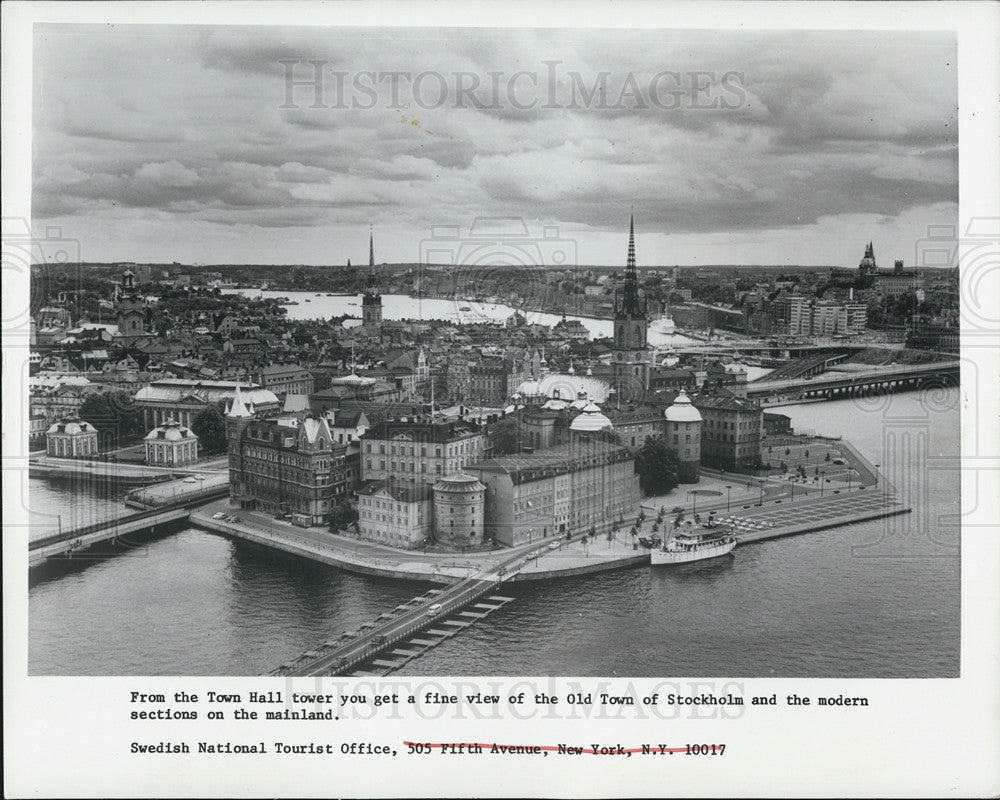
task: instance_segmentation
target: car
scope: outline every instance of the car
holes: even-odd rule
[[[433,616],[440,612],[443,606],[439,603],[434,603],[428,607],[426,614],[428,616]]]
[[[194,477],[188,477],[183,479],[184,484],[185,483],[196,483],[196,481]]]
[[[212,519],[218,520],[222,519],[226,516],[224,512],[216,512],[216,513],[212,515]]]
[[[549,544],[548,547],[549,550],[556,550],[560,548],[561,546],[560,542],[556,541]]]
[[[197,475],[193,476],[196,481],[204,481],[205,477],[200,475]]]
[[[681,513],[685,512],[685,508],[681,506],[676,506],[671,509],[671,513]]]

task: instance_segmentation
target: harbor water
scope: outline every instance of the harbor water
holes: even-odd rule
[[[517,600],[410,663],[403,674],[442,675],[556,675],[668,677],[957,677],[959,661],[959,393],[953,390],[781,407],[796,429],[845,438],[875,464],[915,513],[740,547],[725,559],[679,567],[637,568],[534,584],[506,584],[503,592]],[[263,673],[426,590],[428,585],[357,576],[191,528],[183,528],[126,551],[34,581],[29,589],[29,673],[55,675],[251,675]],[[29,486],[32,521],[53,528],[52,515],[70,515],[79,504],[96,502],[34,479]]]

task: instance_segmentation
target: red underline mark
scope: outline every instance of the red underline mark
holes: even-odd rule
[[[479,747],[490,749],[496,746],[500,746],[512,749],[516,747],[530,747],[543,751],[559,751],[559,746],[510,745],[497,743],[464,743],[460,742],[450,743],[418,743],[403,740],[403,745],[410,746],[421,745],[425,747],[440,748],[445,746],[459,748]],[[589,748],[579,748],[575,746],[565,746],[564,749],[572,749],[573,754],[580,753],[599,755],[619,755],[631,753],[643,753],[643,748],[637,748],[618,750],[611,748],[607,748],[610,752],[602,752]],[[682,753],[686,752],[686,747],[672,748],[665,748],[661,751],[659,746],[653,746],[650,750],[654,753],[668,753],[677,752]]]

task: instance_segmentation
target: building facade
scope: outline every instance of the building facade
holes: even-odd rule
[[[749,471],[756,468],[760,462],[763,433],[763,411],[756,401],[725,394],[699,394],[692,398],[693,406],[699,411],[703,421],[701,433],[701,462],[703,466],[730,471]]]
[[[511,547],[551,536],[577,532],[606,530],[620,518],[633,513],[639,501],[639,484],[634,469],[634,458],[627,449],[603,442],[585,441],[565,444],[536,452],[500,457],[469,465],[465,471],[486,487],[484,498],[485,537]]]
[[[312,373],[296,364],[277,364],[261,368],[257,375],[258,384],[278,396],[283,396],[288,394],[309,395],[313,393],[315,381]]]
[[[698,483],[700,478],[701,452],[701,430],[703,422],[701,413],[695,408],[687,394],[682,390],[664,413],[665,423],[665,435],[668,446],[674,450],[678,460],[678,479],[680,483]]]
[[[385,481],[366,481],[358,488],[358,532],[361,539],[403,549],[416,549],[427,543],[431,537],[433,514],[430,486],[422,485],[401,485]]]
[[[433,486],[434,518],[434,537],[437,542],[452,548],[473,547],[481,546],[484,542],[484,504],[485,486],[473,476],[461,472],[440,479]]]
[[[442,478],[460,472],[468,464],[481,459],[486,439],[479,425],[461,420],[443,423],[426,420],[389,420],[374,424],[361,436],[362,479],[433,485]]]
[[[346,447],[334,444],[325,420],[308,417],[302,420],[281,422],[256,419],[238,394],[226,419],[230,483],[230,501],[241,506],[278,515],[292,515],[293,519],[308,524],[322,524],[334,505],[347,499],[347,482],[345,464]]]

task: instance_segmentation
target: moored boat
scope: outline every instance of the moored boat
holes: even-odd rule
[[[689,530],[680,530],[667,540],[662,547],[651,551],[651,565],[688,563],[720,557],[731,553],[737,544],[737,540],[729,526],[711,522]]]

